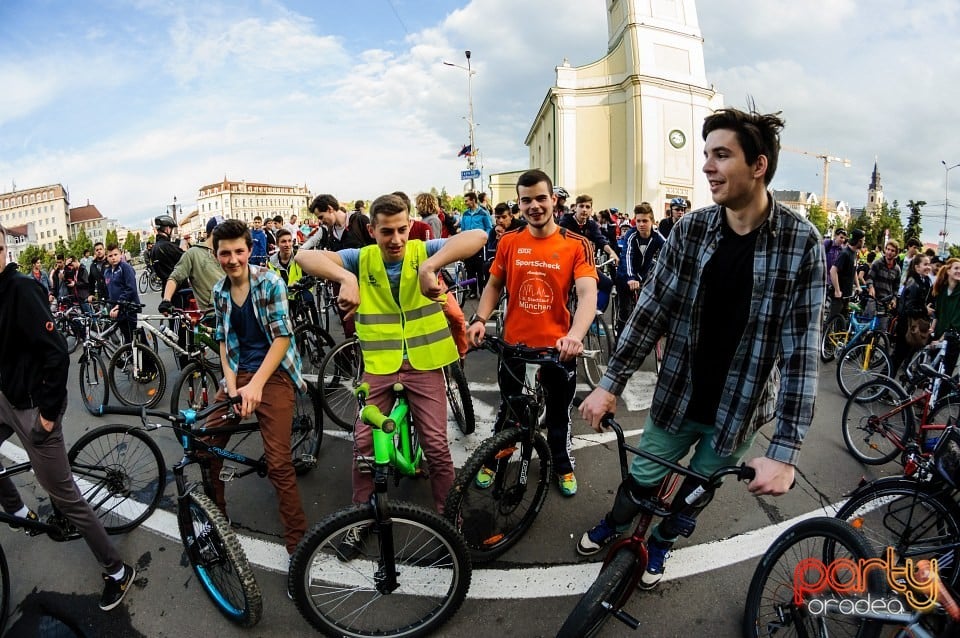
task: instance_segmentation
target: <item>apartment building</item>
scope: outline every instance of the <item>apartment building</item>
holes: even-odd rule
[[[23,234],[46,250],[52,250],[59,239],[68,241],[70,237],[68,229],[70,222],[69,193],[60,183],[45,186],[9,192],[0,194],[0,222],[7,228],[32,226],[32,232]]]
[[[198,216],[205,225],[207,219],[215,215],[220,215],[228,219],[239,219],[249,224],[256,215],[265,218],[280,215],[286,222],[292,213],[301,217],[305,212],[310,200],[310,191],[306,185],[277,185],[239,181],[230,181],[225,177],[223,181],[200,187],[197,199],[197,208]]]

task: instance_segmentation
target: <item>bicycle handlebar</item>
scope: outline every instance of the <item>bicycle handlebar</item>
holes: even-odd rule
[[[511,344],[500,338],[492,335],[486,335],[481,345],[469,350],[487,350],[496,354],[502,358],[507,358],[535,365],[551,364],[559,365],[559,352],[556,348],[548,347],[542,347],[536,348],[527,346],[521,343]]]
[[[378,407],[371,405],[367,405],[360,411],[360,418],[362,422],[375,428],[379,429],[388,434],[392,433],[396,427],[395,421],[388,416],[383,414]]]
[[[182,418],[179,414],[172,414],[165,411],[148,409],[143,406],[121,406],[101,405],[98,414],[102,416],[107,414],[133,416],[138,416],[145,424],[147,416],[164,419],[172,423]],[[223,401],[212,404],[206,408],[196,412],[196,421],[201,421],[217,410],[242,403],[242,398],[238,396],[230,397]]]

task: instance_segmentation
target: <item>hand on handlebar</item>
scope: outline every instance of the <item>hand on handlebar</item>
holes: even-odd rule
[[[582,418],[588,422],[592,429],[599,433],[603,431],[602,419],[607,414],[614,414],[616,410],[617,406],[616,396],[601,388],[596,388],[579,404],[579,412]]]
[[[167,300],[162,300],[158,306],[158,312],[162,314],[166,315],[170,314],[173,309],[173,305],[171,301]]]
[[[475,348],[479,347],[482,345],[485,335],[485,323],[482,321],[476,321],[467,326],[466,335],[467,339],[470,345]]]
[[[756,457],[745,464],[756,471],[756,476],[747,486],[749,491],[755,495],[767,495],[778,496],[784,494],[791,489],[795,480],[795,466],[765,457]]]
[[[584,348],[582,340],[568,334],[558,339],[555,346],[559,353],[559,357],[560,361],[568,361],[575,358],[583,352]]]

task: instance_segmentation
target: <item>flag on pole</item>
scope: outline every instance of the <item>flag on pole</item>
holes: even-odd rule
[[[458,157],[469,157],[472,153],[472,146],[468,144],[463,146],[457,156]]]

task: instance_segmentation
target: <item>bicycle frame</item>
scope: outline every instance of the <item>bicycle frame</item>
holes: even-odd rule
[[[423,451],[417,442],[410,418],[409,406],[401,384],[394,384],[395,404],[388,415],[383,415],[379,408],[365,403],[366,398],[369,394],[369,383],[363,382],[356,388],[355,393],[358,403],[361,421],[371,426],[374,456],[373,461],[375,468],[396,468],[401,476],[415,476],[423,474],[420,467],[423,457]],[[358,458],[358,462],[362,463],[370,459]]]

